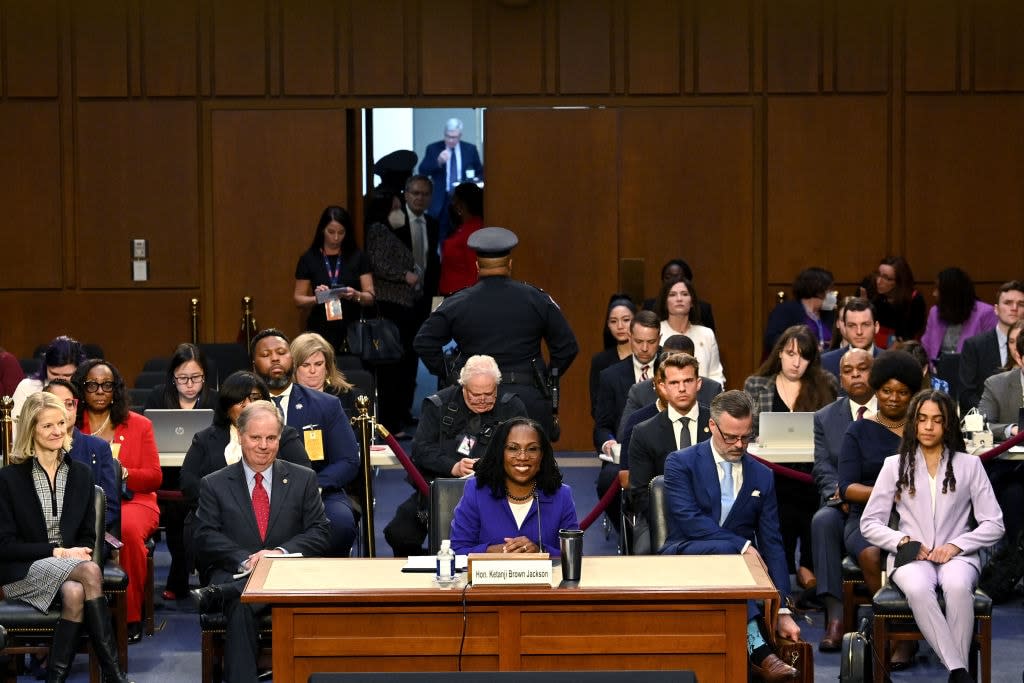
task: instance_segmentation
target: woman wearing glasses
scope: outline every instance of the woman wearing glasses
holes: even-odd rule
[[[239,371],[230,375],[221,385],[212,425],[196,434],[182,464],[180,478],[186,511],[184,538],[187,556],[191,558],[192,522],[198,504],[200,484],[203,477],[239,460],[241,456],[241,448],[235,424],[243,409],[251,402],[259,400],[270,401],[269,391],[263,380],[250,371]],[[280,441],[277,458],[307,467],[311,466],[299,433],[294,428],[285,426]],[[193,563],[189,561],[186,566],[191,567]]]
[[[560,556],[558,529],[578,529],[578,523],[571,489],[562,482],[562,475],[556,462],[550,440],[536,421],[525,417],[515,417],[499,425],[484,455],[474,466],[475,478],[467,482],[463,497],[456,507],[451,527],[451,545],[454,552],[460,554],[479,552],[500,553],[548,552],[553,556]]]
[[[203,353],[195,344],[183,343],[176,348],[168,367],[164,384],[155,386],[146,401],[145,409],[214,409],[217,399],[216,392],[208,387],[209,367]]]
[[[157,528],[159,520],[156,492],[162,482],[162,473],[151,422],[141,415],[129,410],[126,385],[115,365],[101,359],[91,359],[79,365],[72,378],[72,383],[84,398],[84,408],[80,407],[77,426],[84,433],[96,436],[110,443],[113,457],[121,462],[122,472],[121,538],[120,563],[129,578],[126,599],[129,642],[139,642],[141,638],[141,610],[146,573],[146,556],[145,541]]]
[[[168,366],[165,383],[154,387],[147,399],[144,409],[214,409],[218,395],[208,385],[209,368],[203,353],[196,344],[182,343],[176,349]],[[162,513],[171,562],[162,598],[171,601],[187,597],[189,572],[186,560],[183,536],[185,510],[183,505],[176,501],[164,501]],[[163,489],[175,491],[180,488],[176,470],[170,469],[162,485]]]

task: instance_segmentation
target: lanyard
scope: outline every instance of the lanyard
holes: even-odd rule
[[[341,255],[339,254],[336,259],[334,269],[332,270],[326,254],[322,251],[325,268],[328,276],[329,284],[332,288],[337,286],[339,282],[341,259]]]

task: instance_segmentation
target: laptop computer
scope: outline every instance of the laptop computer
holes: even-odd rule
[[[212,424],[214,411],[210,409],[150,409],[145,412],[145,416],[152,421],[157,448],[160,453],[182,453],[187,451],[192,442],[194,435]]]
[[[759,432],[758,443],[760,452],[768,451],[805,451],[813,453],[814,444],[813,433],[813,412],[761,412],[759,418]]]

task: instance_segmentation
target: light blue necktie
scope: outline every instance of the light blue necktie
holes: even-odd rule
[[[721,508],[720,525],[723,524],[728,516],[734,501],[733,478],[733,464],[727,461],[722,461],[723,477],[721,484]]]

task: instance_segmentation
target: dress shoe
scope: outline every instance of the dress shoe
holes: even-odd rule
[[[750,667],[753,673],[766,683],[772,683],[796,679],[799,675],[799,671],[795,668],[784,663],[779,657],[774,654],[769,654],[762,661],[760,665],[756,665],[751,662]]]
[[[974,683],[974,680],[966,669],[962,668],[960,668],[950,671],[948,679],[949,683]]]
[[[194,589],[190,591],[197,604],[200,613],[212,613],[221,611],[223,608],[223,595],[219,586],[213,585]]]
[[[916,664],[916,655],[918,651],[918,643],[911,641],[900,641],[893,649],[889,669],[895,671],[900,671],[908,669],[912,667]]]
[[[819,643],[819,650],[822,652],[835,652],[841,649],[843,634],[842,620],[838,619],[832,619],[827,622],[824,636]]]
[[[796,576],[796,580],[799,587],[803,589],[814,589],[817,585],[816,577],[812,571],[805,567],[801,566],[797,569]]]
[[[170,602],[177,601],[178,597],[176,592],[169,590],[164,590],[161,595],[162,599],[166,601]]]
[[[129,622],[127,625],[127,642],[130,644],[136,644],[142,641],[143,632],[142,623],[140,622]]]

